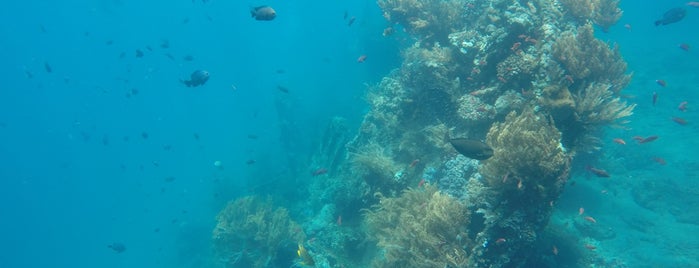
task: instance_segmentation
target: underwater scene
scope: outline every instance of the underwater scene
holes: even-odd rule
[[[293,268],[416,267],[699,267],[699,33],[699,2],[631,0],[370,0],[309,1],[136,0],[48,1],[7,1],[0,10],[1,91],[0,100],[0,268],[49,267]]]

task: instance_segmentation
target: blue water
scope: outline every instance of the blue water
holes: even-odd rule
[[[76,1],[28,1],[5,2],[0,10],[0,194],[0,267],[202,267],[210,256],[211,234],[216,214],[230,199],[247,194],[250,187],[281,178],[301,160],[308,159],[332,116],[345,116],[354,132],[368,108],[364,100],[367,89],[400,64],[400,49],[410,42],[380,36],[386,24],[374,1],[274,1],[263,3],[232,1],[144,1],[122,0]],[[698,111],[699,59],[699,9],[690,9],[684,22],[657,28],[651,23],[667,9],[685,4],[681,1],[621,1],[624,17],[607,33],[598,33],[599,38],[617,43],[635,78],[622,93],[630,96],[626,100],[637,105],[628,130],[608,129],[604,140],[604,158],[589,164],[599,165],[613,173],[612,179],[596,180],[579,167],[574,174],[575,186],[565,189],[551,222],[560,225],[584,207],[587,213],[616,230],[616,238],[604,241],[597,250],[641,267],[699,267],[699,216],[694,215],[699,201]],[[275,21],[263,22],[250,19],[249,6],[270,3],[279,12]],[[211,79],[203,86],[189,89],[178,82],[200,68],[210,71]],[[639,206],[630,196],[633,190],[657,194],[653,202],[659,204],[653,210]],[[654,143],[635,145],[631,136],[660,136]],[[106,246],[114,242],[124,243],[128,250],[119,255]],[[350,28],[343,18],[344,11],[358,19]],[[670,120],[680,116],[690,123],[682,126]],[[677,110],[681,101],[688,101],[686,113]],[[620,146],[611,140],[624,137],[628,145]],[[635,222],[647,229],[630,229],[628,222]],[[689,53],[678,48],[680,43],[691,44]],[[274,183],[270,186],[294,187],[293,183]],[[357,64],[359,55],[368,55],[367,62]],[[656,84],[655,79],[668,81],[664,89]],[[655,157],[666,159],[666,166],[651,160]],[[659,94],[657,103],[652,105],[652,92]],[[288,89],[288,94],[278,90],[278,85]],[[136,49],[145,54],[136,58]],[[193,61],[182,59],[191,54]]]

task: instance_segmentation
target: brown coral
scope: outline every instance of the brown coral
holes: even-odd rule
[[[404,191],[400,197],[392,198],[380,197],[380,203],[371,209],[366,211],[365,220],[369,236],[377,241],[378,246],[382,249],[383,256],[377,256],[372,264],[376,267],[465,267],[469,255],[463,248],[470,242],[464,230],[467,223],[467,211],[464,205],[448,195],[439,192],[436,187],[427,185],[424,189],[412,189]]]
[[[263,200],[254,196],[248,196],[231,201],[217,216],[217,224],[213,231],[214,248],[218,257],[222,260],[225,267],[267,267],[269,263],[274,261],[280,248],[291,245],[291,250],[298,243],[305,239],[305,235],[299,225],[291,219],[286,208],[275,208],[269,198]]]
[[[505,122],[494,124],[487,135],[487,143],[494,149],[494,156],[482,165],[481,172],[487,179],[490,185],[496,186],[501,185],[509,185],[509,188],[534,187],[528,190],[540,190],[544,195],[547,188],[551,188],[567,171],[568,157],[561,143],[561,133],[546,116],[529,111],[526,111],[519,115],[515,112],[511,112],[506,118]]]

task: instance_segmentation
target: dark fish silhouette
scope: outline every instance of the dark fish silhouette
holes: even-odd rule
[[[681,7],[677,7],[666,11],[661,19],[655,21],[655,26],[661,25],[665,25],[681,21],[686,15],[686,9],[685,9]]]
[[[47,73],[51,73],[52,72],[52,68],[47,61],[46,63],[45,61],[44,66]]]
[[[117,253],[123,253],[126,249],[125,245],[123,243],[115,242],[107,246],[109,248],[113,250]]]
[[[195,70],[190,76],[190,80],[179,80],[188,87],[195,87],[203,85],[207,82],[210,76],[209,72],[204,70]]]
[[[141,58],[145,55],[144,54],[140,49],[137,49],[135,53],[135,55],[137,58]]]
[[[268,6],[259,6],[251,9],[250,12],[253,18],[257,20],[266,21],[270,21],[276,18],[276,11],[272,8]]]
[[[493,149],[486,144],[482,142],[477,140],[473,140],[462,138],[458,138],[454,139],[451,139],[450,142],[457,152],[467,157],[474,159],[480,160],[484,160],[489,158],[493,156]]]

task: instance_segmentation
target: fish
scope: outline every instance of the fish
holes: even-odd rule
[[[190,80],[179,80],[188,87],[195,87],[203,85],[207,82],[210,77],[210,73],[208,71],[202,70],[195,70],[190,76]]]
[[[665,80],[659,79],[654,81],[656,82],[656,83],[662,87],[666,87],[667,84]]]
[[[320,168],[316,170],[311,173],[312,176],[317,176],[325,174],[327,174],[328,170],[324,168]]]
[[[187,55],[183,57],[183,60],[186,61],[193,61],[194,59],[195,58],[191,55]]]
[[[689,6],[697,8],[699,8],[699,2],[693,1],[689,1],[691,2],[687,2],[686,5]]]
[[[409,165],[410,168],[411,166],[411,168],[416,166],[420,161],[420,159],[416,159],[412,161]]]
[[[46,63],[45,61],[44,66],[47,73],[52,73],[52,68],[47,61]]]
[[[109,248],[113,250],[117,253],[123,253],[126,249],[125,245],[123,243],[117,242],[115,242],[107,246]]]
[[[683,112],[687,111],[686,110],[686,105],[689,103],[686,101],[682,101],[678,106],[678,110],[679,110]]]
[[[298,246],[297,254],[300,259],[301,259],[300,264],[308,266],[314,266],[315,262],[311,255],[308,252],[303,245],[304,244],[299,243]]]
[[[681,7],[677,7],[669,10],[665,12],[661,18],[655,21],[655,26],[672,24],[681,21],[686,15],[686,9]]]
[[[589,250],[593,251],[596,250],[596,246],[588,244],[586,244],[583,246]]]
[[[263,6],[259,6],[257,7],[251,8],[250,12],[252,17],[257,20],[260,21],[270,21],[275,19],[276,17],[276,11],[272,8],[268,6],[264,5]]]
[[[149,134],[146,132],[142,132],[141,135],[143,139],[147,139],[149,138]]]
[[[579,215],[583,215],[585,210],[583,207],[580,207],[578,213],[579,211]]]
[[[689,52],[690,48],[690,45],[685,43],[682,43],[678,45],[679,48],[685,51]]]
[[[632,26],[631,25],[627,23],[628,24],[624,24],[624,28],[628,30],[629,31],[631,31],[632,30]]]
[[[666,165],[667,163],[665,159],[660,157],[653,157],[652,160],[660,164],[661,165]]]
[[[338,216],[336,221],[338,226],[341,226],[342,224],[342,216],[340,215]]]
[[[508,241],[504,238],[498,238],[495,243],[497,244],[495,245],[501,245],[507,242]]]
[[[553,245],[552,247],[552,251],[553,255],[558,255],[559,251],[557,247],[555,246],[557,245]]]
[[[257,161],[253,159],[250,159],[246,161],[246,164],[249,165],[255,164]]]
[[[358,63],[362,63],[366,60],[367,56],[366,55],[362,55],[358,57],[357,61]]]
[[[176,181],[174,180],[177,179],[173,176],[169,176],[165,178],[164,181],[169,183],[170,182]]]
[[[391,35],[395,32],[394,28],[389,26],[384,29],[382,34],[383,36],[387,36]]]
[[[615,138],[614,140],[613,138],[613,142],[614,142],[621,145],[626,145],[626,143],[623,139],[619,138]]]
[[[143,51],[142,51],[139,49],[137,49],[135,53],[135,56],[138,58],[142,58],[144,55]]]
[[[606,171],[605,170],[596,168],[591,166],[587,166],[586,169],[598,177],[602,177],[606,178],[610,177],[610,174]]]
[[[657,92],[653,92],[652,97],[652,103],[654,107],[655,105],[658,97]]]
[[[348,26],[352,26],[353,22],[354,23],[356,19],[357,18],[353,16],[349,19],[348,24]]]
[[[277,89],[281,92],[289,94],[288,93],[290,92],[289,89],[283,86],[279,85],[277,85]]]
[[[672,120],[678,124],[681,125],[687,125],[688,123],[685,119],[678,117],[672,117]]]
[[[489,146],[481,141],[462,138],[456,138],[449,140],[451,144],[457,152],[467,157],[478,160],[485,160],[493,156],[493,149]]]
[[[656,135],[652,135],[654,136],[648,136],[650,137],[643,138],[639,140],[638,141],[639,144],[647,143],[657,140],[659,137]]]
[[[583,219],[594,224],[597,223],[595,219],[593,217],[589,216],[585,216]]]

